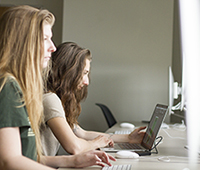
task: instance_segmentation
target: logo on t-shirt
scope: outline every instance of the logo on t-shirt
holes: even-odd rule
[[[28,129],[28,136],[35,136],[35,135],[31,127]]]

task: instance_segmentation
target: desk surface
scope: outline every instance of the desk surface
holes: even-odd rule
[[[157,146],[158,152],[158,154],[153,154],[149,156],[141,156],[137,159],[117,159],[117,161],[112,163],[114,164],[112,165],[119,164],[132,164],[132,169],[137,170],[156,170],[154,169],[163,170],[193,170],[200,169],[200,158],[199,158],[197,163],[193,164],[189,164],[188,154],[188,150],[183,147],[187,145],[187,141],[186,137],[187,137],[185,129],[180,129],[173,126],[169,126],[169,129],[160,129],[158,136],[162,136],[163,138],[162,142]],[[122,130],[122,127],[121,129],[118,123],[111,128],[106,131],[108,133],[112,133],[116,130]],[[82,168],[80,169],[89,170],[99,170],[102,168],[98,166],[91,166],[93,167]],[[59,168],[59,170],[68,170],[73,169],[75,168]],[[134,123],[137,127],[140,124]],[[109,153],[114,156],[115,154],[113,153]]]

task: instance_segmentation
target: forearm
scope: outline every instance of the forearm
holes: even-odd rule
[[[90,141],[85,140],[80,138],[76,138],[74,142],[72,143],[70,143],[70,147],[68,143],[64,142],[63,144],[62,142],[62,147],[68,152],[71,154],[75,155],[76,154],[82,153],[90,150],[94,150],[98,148],[99,148],[99,146],[97,142],[92,140]]]
[[[147,127],[139,127],[129,134],[115,134],[110,136],[111,139],[115,142],[122,142],[137,143],[141,143],[143,138],[145,134],[145,133],[144,129]]]
[[[140,127],[136,129],[132,132],[129,134],[110,134],[112,135],[103,133],[89,131],[85,131],[80,128],[84,133],[81,134],[83,134],[89,138],[90,137],[95,137],[93,136],[100,134],[98,135],[103,135],[108,137],[108,135],[110,135],[109,138],[113,140],[113,141],[117,143],[122,142],[137,143],[141,143],[143,138],[145,134],[145,131],[144,131],[146,127],[145,126],[141,127]]]
[[[68,156],[42,156],[41,159],[41,163],[48,166],[56,168],[69,167],[75,167],[74,160],[74,156],[70,155],[66,155]]]
[[[4,161],[5,160],[1,160],[1,162],[0,169],[11,170],[34,170],[38,169],[47,170],[53,170],[53,168],[48,167],[41,164],[26,157],[22,156],[16,156],[18,157],[13,157],[9,159]]]
[[[110,135],[105,133],[92,131],[84,131],[84,133],[79,134],[75,133],[77,136],[82,138],[86,140],[92,140],[101,135],[107,137],[111,136]]]
[[[101,135],[107,137],[111,139],[115,142],[129,142],[129,139],[127,134],[110,134],[98,132],[90,131],[84,131],[84,133],[81,133],[79,136],[86,140],[92,140],[98,136]]]
[[[105,166],[105,164],[111,166],[110,160],[116,161],[114,160],[116,159],[109,155],[104,152],[100,151],[89,151],[84,153],[76,155],[58,156],[51,157],[53,156],[46,157],[42,157],[41,159],[42,163],[47,165],[50,166],[62,168],[82,168],[94,165]]]
[[[110,137],[113,141],[117,143],[124,142],[130,142],[129,138],[127,134],[114,134],[112,135],[111,133]]]

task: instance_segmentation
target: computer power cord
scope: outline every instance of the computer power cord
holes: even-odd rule
[[[162,136],[158,136],[155,140],[154,145],[150,151],[154,150],[155,148],[155,152],[150,152],[153,154],[158,154],[158,151],[156,147],[157,147],[162,140],[164,138]],[[157,143],[156,140],[157,140],[159,139],[159,141]]]
[[[161,156],[157,158],[158,161],[163,162],[180,163],[180,161],[184,163],[188,163],[189,162],[189,158],[188,157],[174,156],[170,155],[172,156]],[[197,164],[200,164],[200,160],[199,161],[198,159]]]
[[[180,163],[180,161],[183,163],[187,163],[189,162],[189,158],[187,157],[186,157],[182,156],[184,157],[171,155],[167,156],[161,155],[159,156],[149,156],[151,157],[147,156],[141,156],[137,159],[148,160],[156,160],[160,162],[167,162]],[[200,164],[200,160],[199,159],[197,163]]]
[[[169,137],[173,139],[179,139],[186,140],[186,138],[180,137],[174,137],[169,134],[164,128],[163,130],[168,136]]]
[[[181,163],[179,162],[184,163],[189,163],[189,157],[171,155],[165,156],[159,155],[161,156],[149,156],[151,157],[147,156],[140,156],[138,159],[150,161],[148,160],[156,160],[160,162],[171,163]],[[196,163],[199,164],[200,164],[200,159],[199,157]]]
[[[185,131],[186,130],[186,126],[184,121],[183,119],[181,125],[180,123],[176,123],[173,125],[171,125],[171,127],[177,130]]]

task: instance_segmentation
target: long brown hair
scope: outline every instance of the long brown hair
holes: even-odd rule
[[[26,106],[31,126],[35,134],[36,140],[37,153],[40,158],[42,153],[39,128],[42,121],[43,113],[42,97],[43,93],[43,83],[42,74],[43,70],[42,66],[44,50],[43,43],[44,43],[43,28],[43,24],[49,24],[53,26],[55,20],[53,14],[46,10],[41,10],[28,6],[24,5],[10,8],[3,14],[0,20],[0,78],[4,78],[4,83],[8,77],[8,76],[14,78],[18,83],[22,91],[23,95],[22,101],[23,101],[25,106]],[[5,85],[1,84],[1,89]]]
[[[67,120],[71,128],[73,128],[73,125],[78,123],[77,119],[80,114],[81,110],[81,107],[80,102],[86,98],[87,96],[87,86],[85,86],[80,90],[77,88],[80,83],[82,79],[82,74],[86,64],[86,59],[91,60],[92,58],[90,50],[83,48],[82,48],[75,43],[73,42],[66,42],[59,45],[54,53],[52,53],[52,68],[49,75],[48,84],[48,91],[50,91],[56,93],[61,100],[63,105]]]

